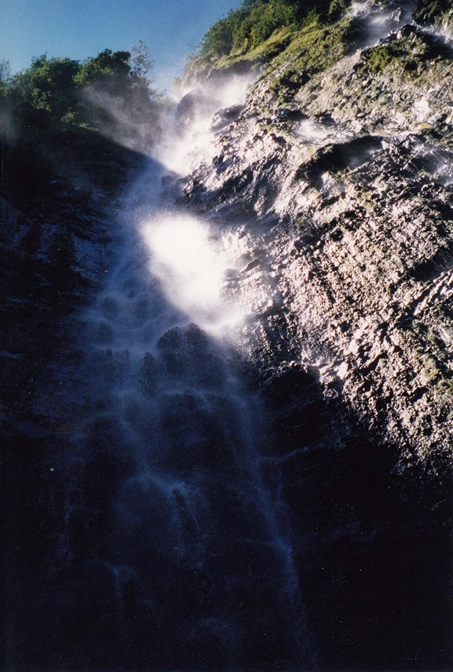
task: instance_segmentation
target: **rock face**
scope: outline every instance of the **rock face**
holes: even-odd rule
[[[305,592],[304,596],[319,669],[435,669],[451,665],[451,637],[440,623],[450,622],[451,578],[451,449],[453,436],[452,355],[453,322],[452,63],[450,46],[436,31],[415,25],[403,6],[387,33],[369,38],[370,14],[352,13],[337,25],[316,33],[322,51],[314,58],[315,39],[307,28],[263,69],[236,120],[221,113],[215,121],[216,149],[212,162],[203,164],[187,179],[181,203],[227,230],[239,232],[247,253],[244,268],[226,278],[224,291],[247,307],[248,319],[239,344],[247,359],[255,364],[254,374],[272,419],[279,461],[273,463],[283,477],[282,497],[291,512],[291,526],[298,541],[297,561]],[[440,638],[422,635],[418,613],[436,625]],[[382,16],[380,8],[371,8],[371,17]]]
[[[434,31],[411,23],[407,7],[358,6],[335,25],[309,27],[272,43],[273,57],[253,84],[245,103],[217,111],[211,122],[216,147],[205,149],[193,173],[178,182],[158,165],[138,179],[123,213],[114,218],[121,183],[142,165],[139,157],[109,145],[77,175],[67,167],[39,182],[37,169],[28,182],[12,171],[1,207],[3,319],[2,434],[6,447],[2,468],[6,530],[5,577],[7,600],[4,668],[10,672],[90,672],[227,672],[323,670],[448,670],[452,661],[451,444],[453,421],[452,339],[453,239],[452,61],[449,44]],[[221,343],[164,291],[166,270],[150,274],[150,253],[133,224],[160,207],[149,194],[160,193],[162,222],[184,241],[165,238],[165,252],[177,252],[184,267],[189,245],[183,234],[194,212],[214,226],[217,241],[234,240],[237,263],[225,273],[222,292],[245,316],[235,345]],[[190,118],[211,103],[205,90],[185,96],[175,119],[190,149]],[[198,259],[182,277],[189,284]],[[244,73],[244,60],[234,70]]]
[[[138,169],[140,163],[138,155],[98,141],[97,150],[93,147],[90,158],[70,147],[64,158],[53,151],[55,160],[50,160],[36,146],[21,144],[4,149],[0,207],[0,246],[1,268],[0,280],[3,299],[1,310],[1,326],[3,374],[1,380],[2,407],[5,413],[2,425],[5,433],[30,414],[33,405],[31,399],[49,378],[49,363],[55,360],[67,337],[67,327],[73,314],[85,304],[90,290],[100,282],[108,268],[115,236],[114,214],[118,207],[118,196],[128,174]],[[103,150],[107,158],[103,162],[99,157]],[[45,413],[41,419],[46,422]]]
[[[117,235],[115,219],[119,196],[128,176],[140,167],[140,156],[99,141],[90,155],[68,148],[64,157],[55,155],[58,165],[44,157],[38,147],[18,143],[2,147],[3,156],[0,207],[0,284],[2,295],[0,315],[0,410],[2,517],[2,544],[5,550],[2,560],[2,591],[5,607],[2,619],[1,667],[8,670],[53,668],[48,649],[39,644],[42,634],[39,623],[47,630],[57,631],[49,606],[59,590],[48,583],[54,561],[57,520],[64,508],[64,502],[52,500],[51,482],[55,469],[51,467],[74,431],[74,408],[61,405],[61,392],[72,384],[67,373],[80,359],[80,351],[70,337],[78,313],[108,271]]]
[[[234,282],[234,288],[249,304],[260,289],[262,306],[251,306],[255,317],[243,334],[250,351],[272,350],[284,323],[283,341],[293,360],[317,367],[327,395],[331,388],[376,437],[399,446],[398,470],[420,463],[428,471],[442,471],[450,460],[453,424],[452,367],[452,261],[453,239],[452,150],[452,62],[439,41],[415,25],[403,25],[377,46],[343,55],[335,64],[326,54],[327,67],[315,68],[305,83],[296,67],[306,58],[303,47],[279,55],[254,85],[239,119],[217,131],[217,151],[211,165],[202,165],[185,187],[185,198],[191,207],[215,217],[248,218],[254,223],[244,228],[254,266],[247,267]]]

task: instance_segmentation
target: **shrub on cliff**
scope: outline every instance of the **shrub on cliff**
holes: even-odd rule
[[[78,62],[67,58],[56,58],[48,59],[46,54],[33,59],[31,66],[26,70],[15,75],[10,81],[6,93],[10,105],[28,128],[42,128],[50,124],[59,122],[62,116],[72,111],[76,104],[75,87],[73,79],[79,68]]]
[[[342,10],[349,4],[349,0],[245,0],[238,9],[230,11],[228,15],[213,25],[208,31],[201,42],[200,49],[201,54],[217,56],[227,55],[234,51],[246,51],[254,48],[269,38],[275,31],[285,27],[301,27],[308,22],[312,21],[316,15],[326,20],[335,19]]]
[[[20,197],[20,202],[43,197],[47,191],[54,192],[54,184],[64,165],[73,177],[81,171],[85,162],[102,161],[119,146],[141,152],[155,141],[160,131],[159,121],[162,104],[159,96],[151,89],[147,74],[152,66],[152,60],[143,42],[133,53],[107,50],[82,62],[66,58],[50,58],[45,54],[33,59],[30,67],[12,76],[7,62],[0,62],[0,139],[3,150],[3,161],[0,183],[0,193],[11,195],[19,185],[24,192]],[[99,178],[104,189],[118,181],[104,165]]]
[[[418,0],[417,6],[414,14],[414,18],[418,23],[427,24],[439,23],[448,12],[452,10],[452,5],[451,0]]]
[[[8,73],[7,64],[3,63],[0,75],[0,97],[2,108],[20,124],[20,134],[35,137],[43,132],[65,132],[86,127],[96,130],[100,118],[87,103],[87,98],[80,93],[93,85],[101,86],[113,96],[124,101],[131,101],[132,91],[134,96],[139,95],[142,107],[148,105],[150,109],[157,95],[150,89],[146,74],[153,65],[145,44],[141,43],[140,47],[135,49],[134,55],[125,51],[112,52],[109,48],[81,63],[68,58],[48,58],[46,54],[34,58],[29,68],[11,77]]]

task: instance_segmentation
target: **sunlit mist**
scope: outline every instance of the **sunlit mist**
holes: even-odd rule
[[[329,135],[329,130],[314,122],[310,120],[306,120],[301,122],[295,130],[296,135],[297,135],[316,144],[320,143],[323,140]]]
[[[169,300],[189,317],[210,331],[215,331],[230,323],[240,319],[240,310],[238,306],[233,306],[222,296],[222,285],[226,271],[233,263],[232,256],[224,246],[214,238],[207,224],[189,216],[177,214],[167,214],[147,222],[142,226],[142,234],[151,254],[150,260],[152,273],[158,277]]]
[[[215,113],[221,109],[244,103],[248,87],[257,75],[251,74],[237,75],[210,83],[198,84],[196,89],[179,92],[184,94],[180,103],[189,102],[187,115],[181,112],[181,107],[175,107],[175,115],[177,119],[174,130],[178,135],[176,143],[174,133],[169,133],[156,149],[154,155],[167,169],[177,174],[187,174],[202,162],[209,162],[215,154],[215,136],[211,128],[212,119]]]

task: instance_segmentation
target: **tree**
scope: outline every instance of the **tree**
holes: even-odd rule
[[[11,81],[11,92],[14,106],[27,122],[32,125],[43,126],[59,124],[62,117],[69,112],[76,103],[74,79],[80,68],[78,61],[67,58],[48,58],[46,53],[33,59],[31,67],[15,75]]]
[[[5,83],[10,80],[11,75],[10,62],[4,59],[0,61],[0,83]]]
[[[126,78],[130,75],[131,69],[129,62],[131,55],[129,52],[121,51],[113,52],[109,48],[98,54],[96,57],[90,57],[83,62],[78,73],[74,78],[75,83],[80,87],[88,86],[96,81],[103,79],[105,80],[114,76],[120,79]]]
[[[11,80],[10,66],[9,62],[5,60],[0,60],[0,98],[5,97],[7,94]]]
[[[131,75],[135,78],[142,80],[149,80],[149,74],[154,68],[154,60],[148,47],[143,40],[139,40],[138,45],[131,47],[131,55],[129,60]]]

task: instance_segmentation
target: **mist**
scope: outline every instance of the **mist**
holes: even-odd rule
[[[453,420],[451,354],[453,163],[448,59],[411,19],[413,6],[369,1],[345,5],[335,0],[260,1],[243,4],[209,31],[178,88],[162,95],[147,78],[154,62],[144,42],[130,52],[105,50],[83,62],[43,55],[0,91],[7,104],[0,118],[2,142],[2,343],[3,387],[10,404],[0,404],[1,432],[7,446],[4,464],[7,540],[7,668],[11,672],[144,672],[235,672],[391,669],[441,669],[448,626],[448,590],[448,497],[445,474]],[[182,11],[171,3],[156,10]]]
[[[151,153],[152,149],[163,137],[166,116],[170,106],[170,101],[166,99],[164,95],[142,85],[124,88],[124,79],[112,79],[114,80],[95,82],[81,92],[81,101],[88,110],[101,134],[110,140],[131,150],[147,155]]]

